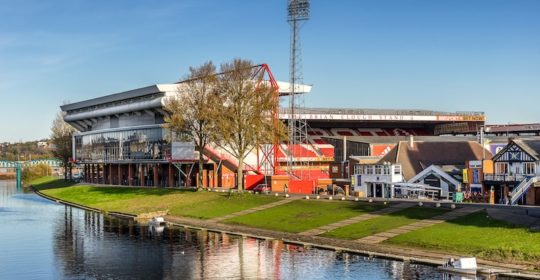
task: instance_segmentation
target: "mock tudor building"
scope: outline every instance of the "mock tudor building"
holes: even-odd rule
[[[484,184],[494,190],[495,203],[512,204],[540,205],[540,185],[538,181],[540,174],[540,140],[526,139],[510,139],[508,145],[492,157],[493,165],[493,174],[484,174]]]

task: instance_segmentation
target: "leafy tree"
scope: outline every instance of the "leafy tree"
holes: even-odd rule
[[[62,161],[62,165],[64,169],[64,179],[68,180],[68,170],[69,172],[69,178],[72,179],[72,165],[70,161],[72,154],[72,137],[75,131],[73,127],[66,123],[63,118],[64,114],[63,112],[59,112],[53,122],[51,129],[51,143],[55,146],[52,150],[54,156],[58,158]]]
[[[216,68],[212,62],[208,62],[198,67],[190,67],[190,73],[178,87],[178,95],[166,101],[165,108],[169,113],[165,118],[165,126],[179,138],[184,140],[193,141],[195,148],[199,153],[198,163],[199,167],[199,177],[198,175],[199,186],[203,186],[203,162],[204,164],[203,152],[208,143],[214,140],[215,130],[215,107],[217,103],[217,96],[215,92],[216,74]]]
[[[52,170],[50,166],[44,163],[42,163],[32,166],[25,166],[22,171],[22,177],[23,181],[28,182],[36,178],[49,175],[52,174]]]
[[[278,105],[275,99],[274,89],[264,83],[258,83],[262,78],[263,73],[249,60],[236,59],[231,62],[222,64],[220,69],[221,73],[217,76],[216,89],[220,96],[220,103],[216,104],[215,115],[217,138],[217,144],[232,154],[238,160],[237,181],[239,191],[244,190],[243,179],[244,160],[249,153],[260,144],[273,143],[276,138],[284,138],[286,130],[281,122],[276,122],[273,117],[273,113]]]

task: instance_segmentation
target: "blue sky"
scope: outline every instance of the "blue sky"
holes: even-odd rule
[[[490,123],[515,123],[540,122],[540,115],[536,113],[540,98],[540,0],[400,0],[342,1],[312,0],[311,18],[301,30],[304,82],[314,85],[313,91],[305,100],[308,107],[332,107],[428,109],[450,111],[485,111]],[[48,138],[52,119],[64,101],[77,101],[154,84],[177,81],[187,73],[189,67],[211,60],[218,64],[237,57],[250,59],[258,63],[268,63],[277,79],[288,81],[289,27],[286,21],[286,0],[189,0],[159,1],[113,0],[103,1],[63,0],[0,0],[0,142]]]

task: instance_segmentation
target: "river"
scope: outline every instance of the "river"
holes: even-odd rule
[[[324,250],[306,248],[281,242],[245,238],[219,233],[165,227],[162,233],[156,234],[147,227],[133,222],[58,204],[42,198],[32,193],[18,192],[14,181],[0,181],[0,279],[304,279],[450,279],[432,267],[381,259],[371,259],[363,256]]]

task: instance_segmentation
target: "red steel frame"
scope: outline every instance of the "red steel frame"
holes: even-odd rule
[[[279,86],[267,64],[261,64],[253,67],[259,68],[254,74],[259,77],[257,83],[259,84],[264,81],[265,74],[267,75],[268,81],[273,89],[273,96],[275,105],[272,113],[273,117],[274,128],[277,130],[279,123]],[[269,164],[271,167],[274,175],[278,166],[278,162],[277,151],[279,148],[280,141],[278,137],[274,137],[271,149],[257,149],[257,171],[261,174],[261,165]],[[262,151],[262,161],[260,155],[259,151]],[[260,164],[265,163],[267,164]]]

